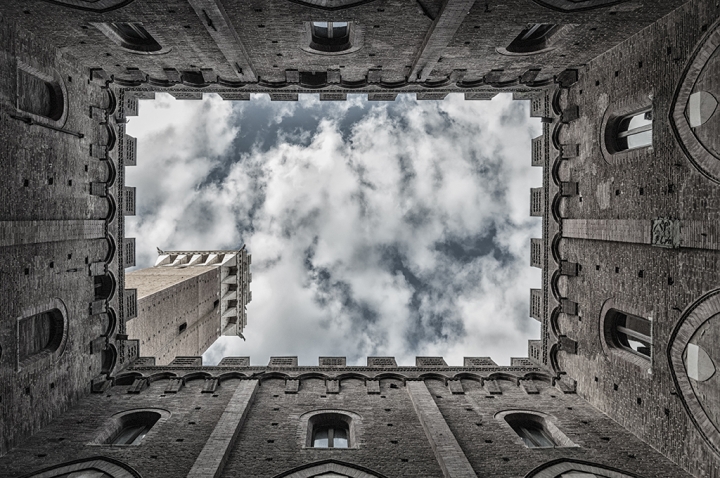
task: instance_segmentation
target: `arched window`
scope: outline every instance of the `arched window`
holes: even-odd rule
[[[89,468],[83,470],[71,472],[59,475],[55,475],[55,478],[113,478],[113,476],[102,471],[93,468]]]
[[[504,420],[521,439],[524,444],[529,448],[543,448],[566,447],[572,447],[576,446],[549,418],[546,414],[534,411],[516,410],[497,413],[496,418]]]
[[[54,121],[60,120],[64,111],[64,97],[62,89],[58,82],[45,79],[23,69],[18,69],[17,98],[17,108],[23,111],[47,118]]]
[[[621,117],[613,122],[614,126],[614,149],[616,152],[652,146],[652,110],[650,108]]]
[[[110,22],[112,23],[102,23],[94,24],[99,30],[119,46],[134,52],[147,53],[160,52],[162,47],[143,26],[142,23]]]
[[[18,339],[19,352],[18,350],[20,364],[24,365],[41,357],[56,352],[61,346],[65,332],[65,322],[63,314],[58,308],[53,309],[20,319],[18,325],[19,341]]]
[[[603,465],[572,459],[559,459],[541,465],[526,476],[529,478],[632,478],[636,477],[620,470]]]
[[[23,475],[27,478],[140,478],[140,475],[127,465],[111,458],[96,456],[66,463],[39,471],[29,475]]]
[[[651,321],[645,318],[633,315],[614,309],[610,309],[606,315],[604,326],[606,339],[610,345],[620,349],[628,351],[638,356],[649,359],[651,356],[652,342],[651,329]]]
[[[94,300],[105,300],[110,299],[114,292],[115,286],[115,282],[113,277],[109,274],[104,274],[102,275],[94,276]]]
[[[608,478],[604,475],[599,475],[594,473],[590,473],[583,471],[576,470],[572,470],[561,474],[556,478]]]
[[[545,426],[545,422],[544,418],[536,415],[524,413],[515,413],[506,416],[505,420],[522,439],[525,444],[528,448],[532,448],[555,447],[557,444]]]
[[[349,22],[312,22],[311,27],[311,39],[310,48],[323,52],[339,52],[351,49],[350,34],[351,26]]]
[[[137,445],[142,441],[150,430],[157,422],[161,417],[160,413],[149,411],[141,411],[123,415],[119,419],[119,428],[114,432],[106,443],[114,445]]]
[[[555,24],[532,24],[525,29],[507,46],[506,51],[513,53],[531,53],[540,51],[545,49],[549,46],[548,41],[552,35],[558,31],[559,26]]]
[[[76,9],[101,13],[111,11],[127,5],[135,0],[44,0],[44,1]]]
[[[537,3],[548,8],[564,12],[579,11],[586,11],[606,7],[620,3],[629,2],[631,0],[532,0]]]
[[[332,459],[324,460],[315,464],[305,464],[276,476],[279,478],[347,478],[351,477],[356,478],[383,478],[385,475],[377,473],[367,468],[348,463],[344,463]]]
[[[308,423],[308,441],[307,446],[314,448],[350,448],[354,446],[352,428],[352,418],[348,415],[340,413],[317,413],[309,418]]]

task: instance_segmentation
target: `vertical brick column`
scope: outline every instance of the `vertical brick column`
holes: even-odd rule
[[[214,478],[220,476],[236,440],[239,432],[244,423],[251,403],[258,387],[258,380],[247,380],[240,383],[206,443],[187,476],[189,478]]]
[[[428,32],[418,55],[414,60],[410,75],[411,81],[425,81],[429,76],[457,32],[460,26],[467,16],[476,0],[446,0],[442,9]]]
[[[445,478],[478,478],[441,413],[423,381],[409,381],[406,386],[415,410],[418,416],[438,462],[443,472]]]

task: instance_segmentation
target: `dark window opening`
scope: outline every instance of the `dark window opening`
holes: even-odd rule
[[[103,275],[95,276],[94,279],[94,300],[108,300],[111,296],[114,290],[115,284],[113,279],[108,273]]]
[[[314,448],[347,448],[351,447],[350,426],[351,418],[345,415],[334,413],[324,413],[313,416],[310,420],[309,425],[311,428],[311,439],[309,445]]]
[[[652,343],[651,330],[651,323],[648,319],[628,314],[617,310],[611,309],[608,313],[605,324],[606,332],[608,332],[612,343],[615,347],[627,350],[637,355],[647,358],[651,356]]]
[[[326,52],[337,52],[347,50],[351,48],[350,37],[351,24],[347,22],[311,22],[311,42],[310,47],[316,50]]]
[[[214,309],[218,307],[220,301],[216,299],[213,304],[213,307]]]
[[[57,309],[53,309],[45,312],[21,319],[18,325],[19,335],[19,359],[21,363],[26,361],[42,353],[51,353],[56,351],[60,346],[64,332],[64,321],[62,313]]]
[[[536,415],[525,413],[514,413],[505,417],[506,421],[521,438],[528,448],[532,448],[555,447],[557,444],[550,433],[547,429],[544,422],[544,418]]]
[[[652,112],[649,108],[645,110],[628,115],[621,118],[615,122],[614,139],[615,152],[640,148],[647,147],[652,145]]]
[[[17,108],[23,111],[50,119],[56,121],[62,117],[64,110],[64,97],[62,89],[58,83],[54,81],[50,82],[36,76],[19,68],[18,73],[17,98]]]
[[[179,333],[180,333],[184,332],[187,328],[187,322],[183,323],[179,326]]]
[[[542,50],[548,47],[548,41],[551,36],[558,31],[559,27],[555,24],[534,24],[523,30],[510,44],[506,50],[513,53],[530,53]]]
[[[108,441],[109,444],[118,445],[136,445],[140,443],[155,424],[160,419],[160,414],[153,412],[137,412],[122,417],[120,430]]]
[[[162,47],[143,26],[141,23],[112,22],[108,23],[99,24],[99,29],[114,42],[121,47],[131,50],[141,52],[155,52],[160,51]]]

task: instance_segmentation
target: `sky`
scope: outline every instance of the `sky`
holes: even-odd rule
[[[126,218],[126,237],[136,237],[138,268],[153,266],[157,247],[166,250],[236,249],[245,244],[252,257],[252,296],[243,340],[238,337],[222,337],[203,355],[206,366],[217,363],[223,356],[250,356],[252,365],[266,365],[270,356],[297,355],[300,365],[317,365],[318,356],[346,356],[348,365],[365,365],[367,356],[395,356],[399,365],[415,365],[415,356],[443,356],[449,365],[462,365],[464,357],[489,356],[503,366],[513,357],[527,356],[527,340],[540,338],[540,325],[528,316],[530,288],[540,288],[540,270],[529,267],[530,237],[541,237],[541,219],[529,217],[529,188],[542,185],[542,168],[531,168],[531,139],[542,134],[539,119],[529,117],[529,101],[515,101],[506,93],[487,101],[465,101],[461,94],[452,94],[442,101],[416,101],[413,95],[399,95],[395,102],[368,102],[365,95],[349,95],[345,102],[320,102],[318,95],[301,95],[298,102],[270,102],[268,95],[254,94],[250,101],[226,101],[211,93],[202,100],[181,101],[159,92],[154,100],[140,100],[139,117],[131,117],[126,131],[138,140],[137,166],[126,167],[126,185],[137,187],[137,216]]]

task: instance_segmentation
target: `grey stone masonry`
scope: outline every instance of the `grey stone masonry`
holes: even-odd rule
[[[410,381],[406,386],[414,407],[444,475],[447,478],[473,478],[477,477],[456,439],[442,415],[424,382],[418,381]]]
[[[481,367],[488,366],[495,367],[498,365],[489,357],[464,357],[464,367]]]
[[[0,247],[17,245],[64,241],[105,238],[105,220],[37,220],[35,221],[0,221]]]
[[[214,0],[192,0],[188,1],[213,39],[231,67],[239,78],[245,81],[256,81],[256,77],[244,46],[240,40],[237,32],[230,21],[221,3]]]
[[[249,407],[253,400],[258,386],[258,380],[246,380],[239,384],[201,452],[187,476],[189,478],[214,478],[220,475],[247,415]]]
[[[250,365],[250,357],[223,357],[217,366],[247,367]]]
[[[367,366],[372,367],[396,367],[397,365],[396,361],[394,357],[367,357]]]
[[[202,366],[202,356],[178,356],[170,362],[170,366],[193,367]]]
[[[443,357],[416,357],[416,366],[419,367],[433,366],[434,367],[447,367],[447,363],[445,361]]]
[[[431,28],[427,33],[422,45],[419,56],[414,61],[410,76],[411,80],[425,81],[430,75],[445,51],[448,44],[453,40],[457,31],[475,2],[475,0],[447,0],[433,24]]]
[[[269,364],[268,362],[268,367],[298,367],[298,360],[297,356],[279,356],[277,357],[270,357]]]
[[[346,357],[319,357],[319,366],[324,367],[346,367]]]

